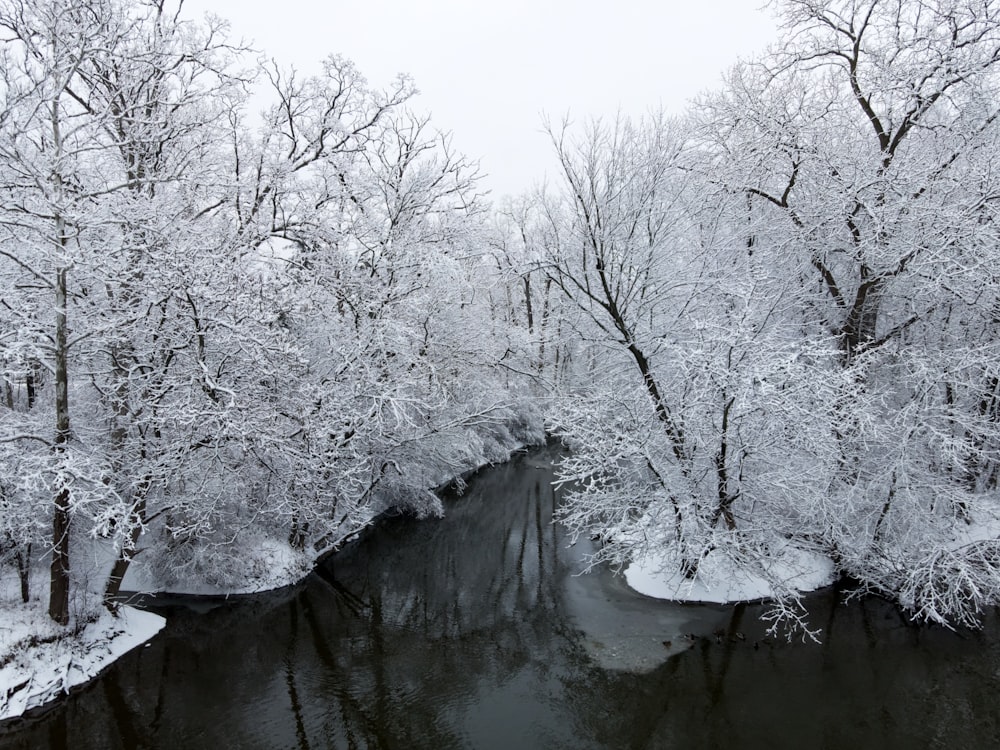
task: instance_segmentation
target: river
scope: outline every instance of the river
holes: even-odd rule
[[[169,617],[166,629],[150,643],[120,659],[103,676],[43,715],[0,728],[0,748],[226,748],[568,748],[980,748],[1000,746],[1000,622],[994,611],[981,632],[960,632],[908,623],[895,607],[874,597],[845,602],[843,592],[828,590],[809,597],[810,624],[822,628],[822,644],[766,639],[758,606],[682,606],[638,596],[608,570],[576,576],[585,542],[572,547],[553,520],[552,449],[541,449],[475,475],[463,496],[448,499],[445,519],[388,518],[298,586],[273,593],[224,601],[162,600],[146,603]]]

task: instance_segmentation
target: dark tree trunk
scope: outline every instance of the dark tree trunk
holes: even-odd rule
[[[122,582],[134,556],[137,544],[146,520],[146,498],[152,483],[152,477],[147,475],[141,481],[135,492],[133,506],[129,520],[129,544],[123,546],[119,552],[108,578],[104,594],[104,605],[113,612],[117,609],[115,601],[119,594]]]
[[[732,530],[736,528],[735,519],[732,512],[732,506],[740,494],[729,492],[729,480],[728,465],[729,457],[728,428],[731,409],[735,401],[734,397],[725,398],[727,394],[723,393],[724,402],[722,415],[721,434],[719,447],[714,457],[714,464],[716,473],[717,493],[718,503],[712,517],[711,527],[715,527],[720,518],[724,520],[727,529]]]
[[[531,292],[530,279],[530,274],[526,274],[522,277],[523,281],[525,302],[527,326],[529,333],[534,333],[534,319]]]
[[[655,412],[658,418],[664,425],[670,439],[673,453],[678,460],[684,460],[683,434],[681,429],[676,423],[662,395],[645,354],[631,341],[628,345],[628,350],[636,363],[641,375],[648,394],[653,401]]]
[[[25,378],[25,382],[27,399],[27,405],[29,410],[34,407],[36,400],[36,387],[34,366],[28,368]]]
[[[54,503],[49,612],[50,617],[62,626],[69,622],[69,575],[70,571],[69,538],[71,517],[70,508],[70,493],[68,487],[64,486],[57,490]],[[55,374],[56,437],[54,448],[58,459],[65,450],[70,436],[70,422],[68,392],[67,269],[61,267],[56,274]],[[57,219],[57,230],[60,240],[64,242],[64,228],[61,219]]]
[[[16,554],[16,563],[18,572],[22,602],[28,603],[30,599],[30,572],[32,545],[28,544],[24,552],[18,551]]]
[[[116,599],[120,592],[122,582],[132,561],[135,548],[141,533],[141,526],[134,523],[129,533],[131,544],[129,548],[123,547],[120,551],[109,575],[104,594],[104,604],[111,612],[116,610]]]
[[[308,522],[302,524],[297,516],[293,517],[288,540],[291,548],[302,551],[305,547],[309,525]]]
[[[860,284],[853,303],[841,329],[841,347],[846,363],[850,363],[855,357],[876,340],[878,317],[882,296],[886,283],[886,278],[879,277],[872,279],[867,279]]]
[[[69,531],[70,527],[69,494],[68,489],[62,489],[57,493],[53,518],[53,547],[50,574],[50,595],[48,612],[50,617],[61,626],[69,623]]]

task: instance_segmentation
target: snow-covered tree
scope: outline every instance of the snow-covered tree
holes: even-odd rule
[[[575,481],[564,516],[578,531],[594,528],[608,541],[599,555],[620,563],[668,547],[690,574],[707,555],[728,554],[742,568],[761,567],[778,537],[832,556],[840,568],[927,618],[969,621],[1000,593],[991,540],[971,542],[994,517],[996,464],[995,289],[997,183],[989,164],[997,142],[996,63],[1000,48],[1000,7],[993,3],[792,1],[779,3],[788,36],[763,60],[736,66],[722,91],[703,97],[680,130],[649,122],[593,125],[574,141],[563,128],[552,136],[565,173],[561,193],[550,202],[549,274],[579,310],[577,337],[588,350],[589,402],[573,401],[559,425],[575,453],[564,466],[564,476]]]
[[[684,123],[659,118],[637,122],[593,123],[582,138],[574,142],[565,128],[552,136],[566,177],[562,196],[552,196],[546,213],[551,223],[541,268],[577,310],[576,333],[585,348],[576,366],[578,387],[555,417],[556,427],[573,450],[562,466],[563,481],[573,481],[562,516],[577,533],[595,530],[605,541],[597,557],[620,563],[648,554],[670,554],[691,579],[708,553],[725,548],[750,566],[758,565],[769,535],[753,533],[761,528],[760,499],[768,494],[748,467],[774,461],[784,448],[767,432],[777,417],[778,399],[762,403],[765,382],[785,379],[796,358],[784,325],[782,284],[755,261],[742,197],[715,188],[695,175]]]

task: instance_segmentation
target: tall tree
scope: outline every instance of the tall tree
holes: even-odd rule
[[[801,520],[849,572],[927,616],[966,618],[979,604],[950,595],[963,585],[955,570],[913,595],[908,581],[925,575],[937,556],[964,533],[954,527],[989,509],[963,465],[986,469],[995,460],[992,424],[986,419],[992,383],[972,361],[986,354],[975,340],[994,295],[983,269],[993,255],[995,181],[983,169],[997,138],[997,56],[1000,52],[1000,6],[994,3],[865,1],[789,2],[778,3],[788,36],[778,52],[734,69],[724,91],[701,102],[704,173],[731,192],[746,196],[748,217],[766,222],[756,234],[755,256],[801,286],[789,292],[805,348],[835,341],[840,360],[826,372],[826,400],[817,404],[815,421],[835,442],[814,439],[817,466],[831,465],[824,496],[814,496]],[[970,547],[967,574],[982,584],[980,604],[995,596],[994,569],[977,548]]]
[[[170,367],[186,344],[174,337],[177,287],[161,283],[183,249],[177,238],[190,231],[199,184],[211,183],[211,133],[234,79],[225,75],[230,53],[213,26],[188,28],[161,2],[130,4],[100,0],[82,4],[53,1],[39,4],[6,3],[0,13],[0,24],[7,32],[2,148],[6,163],[3,187],[4,224],[12,230],[2,252],[12,267],[52,293],[52,327],[39,329],[46,343],[41,360],[52,364],[56,437],[51,442],[55,460],[49,475],[55,492],[50,607],[51,617],[64,625],[69,617],[71,523],[78,514],[88,515],[104,533],[115,531],[119,556],[108,586],[109,599],[115,594],[145,518],[145,501],[152,484],[170,473],[151,474],[147,469],[158,451],[159,423]],[[79,401],[72,411],[97,420],[71,433],[71,393]],[[97,424],[109,424],[108,443],[94,428]]]
[[[21,3],[8,3],[0,9],[0,26],[11,39],[5,47],[5,68],[2,148],[5,162],[4,198],[6,226],[22,236],[19,248],[5,251],[5,256],[28,274],[50,295],[51,325],[47,327],[47,360],[51,362],[54,388],[54,437],[49,441],[53,454],[53,516],[49,614],[57,623],[66,624],[69,618],[69,541],[73,502],[69,362],[71,342],[69,332],[71,273],[80,259],[84,237],[94,223],[86,217],[90,201],[112,185],[88,179],[94,177],[88,154],[101,147],[100,124],[87,117],[68,90],[82,63],[123,30],[93,7],[80,7],[58,2],[46,2],[30,8]]]
[[[552,137],[565,174],[562,195],[549,198],[546,213],[551,226],[539,241],[546,248],[540,267],[577,309],[577,333],[587,343],[576,388],[589,396],[582,400],[576,392],[555,420],[573,451],[563,464],[563,478],[579,483],[568,493],[562,516],[577,532],[594,531],[606,540],[597,557],[621,563],[648,553],[674,554],[688,577],[693,577],[707,553],[724,548],[757,566],[761,537],[745,533],[760,524],[748,512],[765,492],[747,469],[749,462],[773,459],[774,441],[765,439],[763,411],[755,384],[788,368],[789,348],[782,321],[780,286],[752,259],[740,198],[698,178],[691,165],[700,155],[687,149],[687,124],[654,118],[636,123],[592,124],[582,138],[573,142],[565,128]]]

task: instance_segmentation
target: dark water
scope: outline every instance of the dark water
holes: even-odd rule
[[[1000,627],[994,614],[983,632],[954,634],[939,628],[909,626],[894,608],[874,598],[845,605],[836,591],[810,598],[811,623],[824,629],[822,645],[765,641],[757,607],[679,606],[640,597],[608,573],[574,577],[579,548],[570,548],[551,519],[553,503],[547,452],[541,451],[476,476],[465,495],[450,502],[445,520],[390,520],[295,589],[214,605],[165,607],[169,625],[151,644],[122,658],[103,677],[43,716],[0,728],[0,748],[630,748],[1000,748]]]

